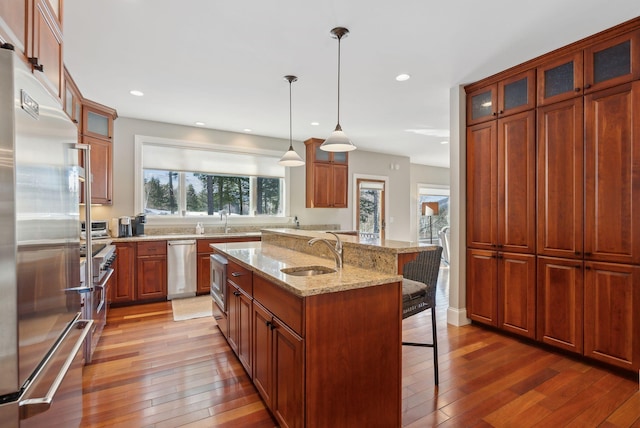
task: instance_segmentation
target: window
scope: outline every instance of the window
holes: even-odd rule
[[[282,216],[283,183],[281,178],[220,175],[192,172],[183,172],[148,169],[144,169],[144,212],[149,215],[175,215],[182,213],[187,216],[201,216],[219,214],[222,210],[231,215],[263,215]]]
[[[256,149],[242,151],[229,151],[231,147],[221,147],[210,144],[177,142],[148,137],[136,137],[136,156],[141,166],[137,171],[136,200],[136,207],[150,216],[176,216],[180,217],[218,215],[224,212],[236,216],[270,216],[285,217],[285,168],[278,165],[279,153],[275,156],[269,151]]]

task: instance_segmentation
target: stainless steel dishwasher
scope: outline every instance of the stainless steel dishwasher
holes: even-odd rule
[[[179,298],[195,296],[197,284],[197,259],[196,240],[169,240],[167,243],[167,250],[168,268],[167,270],[168,300]]]

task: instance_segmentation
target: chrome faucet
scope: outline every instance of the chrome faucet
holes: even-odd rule
[[[339,236],[332,232],[326,232],[335,236],[337,241],[336,240],[335,248],[330,242],[323,238],[314,238],[308,241],[308,245],[311,246],[318,242],[323,242],[330,249],[334,256],[336,261],[336,268],[338,269],[342,268],[343,264],[343,248],[342,243]]]
[[[225,216],[224,233],[229,233],[230,231],[230,227],[228,227],[228,212],[225,210],[221,210],[220,213],[220,218],[222,222],[222,218],[223,214]]]

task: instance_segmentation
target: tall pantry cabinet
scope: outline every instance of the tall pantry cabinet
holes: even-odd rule
[[[529,314],[529,327],[519,333],[544,343],[631,370],[640,369],[640,340],[636,332],[640,330],[640,213],[632,211],[640,202],[640,19],[636,19],[467,87],[468,112],[467,119],[467,311],[472,320],[518,333],[503,322],[507,314]],[[521,204],[530,190],[522,183],[526,174],[520,171],[515,189],[511,190],[487,171],[495,166],[498,170],[511,163],[524,168],[522,156],[530,147],[523,138],[518,149],[505,153],[505,159],[492,162],[499,150],[484,142],[494,138],[500,148],[501,138],[473,116],[474,96],[483,88],[522,74],[522,69],[535,72],[535,109],[531,110],[535,124],[533,128],[534,159],[532,168],[535,179],[533,208],[534,242],[531,247],[508,249],[532,256],[532,272],[520,267],[520,274],[506,274],[500,264],[507,261],[504,238],[493,238],[492,224],[485,215],[493,206],[498,218],[509,219],[500,201],[504,199],[519,208],[510,210],[520,219],[510,219],[516,234],[523,236],[529,213]],[[522,290],[531,285],[534,295],[525,300],[523,292],[515,297],[504,290]],[[500,100],[492,116],[500,130]],[[503,233],[509,229],[508,223],[497,228]],[[498,268],[488,260],[495,255]],[[487,284],[498,284],[493,289]]]

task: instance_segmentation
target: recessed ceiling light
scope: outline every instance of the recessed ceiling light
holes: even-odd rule
[[[446,145],[444,144],[449,144],[449,141],[441,141],[441,143],[439,144]]]
[[[394,78],[398,81],[404,81],[409,80],[411,76],[407,74],[400,74]]]
[[[141,91],[137,90],[131,90],[130,93],[132,95],[140,97],[144,95],[145,94]]]
[[[319,122],[311,122],[311,125],[314,126],[318,126],[319,124]]]
[[[244,132],[248,132],[248,133],[252,132],[252,129],[247,128],[243,129]]]
[[[196,124],[194,125],[200,126],[204,126],[205,124],[204,122],[198,121],[194,123]]]

